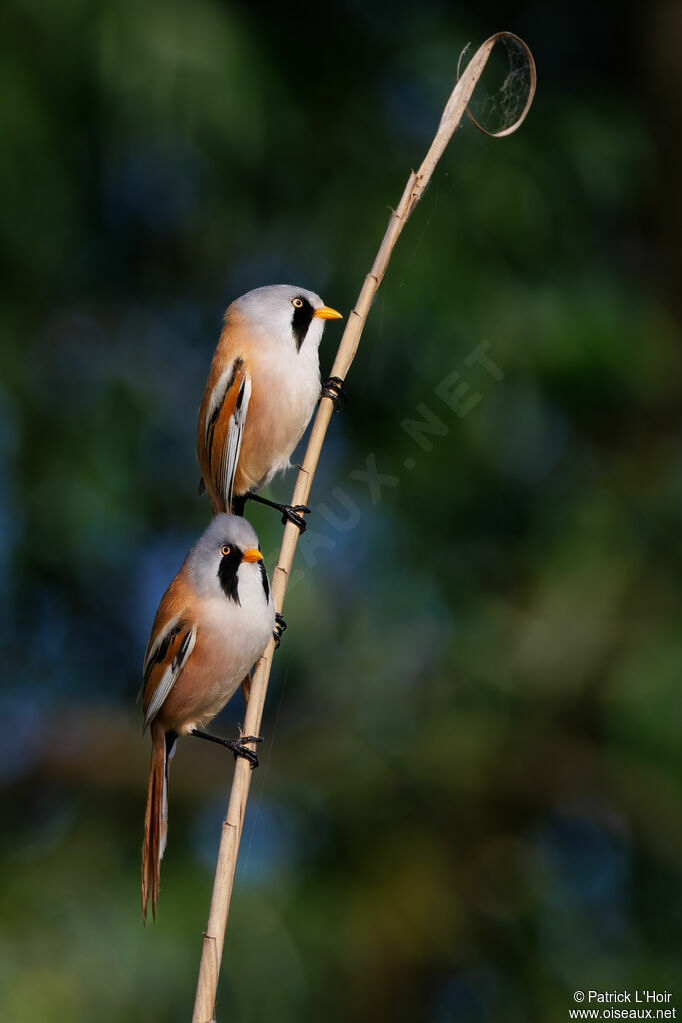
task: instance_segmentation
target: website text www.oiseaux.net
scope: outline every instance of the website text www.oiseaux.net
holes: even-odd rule
[[[579,989],[574,992],[573,999],[581,1008],[571,1008],[568,1013],[568,1018],[572,1020],[648,1020],[662,1019],[673,1020],[677,1019],[677,1010],[671,1003],[672,993],[668,991],[645,990],[600,992],[595,990],[584,991]]]

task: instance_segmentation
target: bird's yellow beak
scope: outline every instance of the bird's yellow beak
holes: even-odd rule
[[[262,553],[258,549],[254,548],[251,548],[244,551],[242,559],[247,562],[254,562],[261,561],[263,557]]]
[[[343,318],[341,313],[330,307],[324,306],[317,308],[314,312],[312,316],[323,319],[330,319]]]

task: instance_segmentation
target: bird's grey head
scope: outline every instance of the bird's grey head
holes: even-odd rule
[[[187,555],[187,566],[193,583],[199,593],[206,596],[224,595],[239,604],[239,581],[244,572],[259,572],[264,579],[263,585],[268,599],[267,578],[258,546],[258,538],[254,529],[244,518],[224,513],[216,516]]]
[[[230,308],[242,315],[259,333],[288,345],[293,345],[296,351],[300,351],[303,345],[319,347],[326,319],[340,318],[341,314],[325,305],[319,295],[300,287],[288,285],[270,285],[250,291],[235,301]]]

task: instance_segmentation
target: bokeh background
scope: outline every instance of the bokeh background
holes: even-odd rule
[[[396,249],[348,380],[348,412],[334,417],[313,493],[314,516],[302,546],[266,710],[262,767],[254,777],[217,1008],[222,1021],[375,1020],[475,1023],[565,1020],[576,988],[670,990],[682,1011],[682,882],[680,509],[682,500],[679,202],[680,7],[662,2],[620,6],[520,4],[333,2],[311,8],[210,0],[6,1],[0,36],[1,423],[0,553],[2,589],[0,1019],[14,1021],[177,1021],[189,1019],[232,758],[216,747],[184,741],[172,764],[169,838],[157,924],[141,928],[137,879],[149,751],[136,698],[144,648],[158,599],[210,513],[196,492],[195,417],[223,310],[232,298],[261,283],[300,282],[348,313],[411,167],[420,163],[454,81],[459,51],[504,27],[523,35],[536,56],[540,87],[528,121],[513,138],[496,142],[463,125]],[[456,371],[476,405],[460,416],[435,391]],[[281,529],[274,513],[250,510],[271,568]],[[426,414],[441,424],[426,451],[401,424]],[[244,708],[237,696],[215,727],[233,735]],[[328,372],[341,328],[328,324],[320,355]],[[362,476],[369,461],[386,478],[373,493]],[[292,475],[270,488],[282,500],[292,491]],[[471,357],[484,350],[497,372]]]

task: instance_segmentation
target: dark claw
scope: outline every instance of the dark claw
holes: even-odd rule
[[[235,759],[239,756],[245,758],[250,764],[252,770],[259,766],[259,760],[257,754],[248,748],[243,744],[251,742],[259,743],[263,742],[263,738],[259,736],[242,736],[238,739],[228,740],[224,744],[234,753]]]
[[[305,505],[298,505],[294,506],[281,504],[271,501],[256,494],[248,494],[245,499],[251,500],[264,505],[275,508],[283,514],[281,520],[284,525],[289,521],[295,524],[299,529],[301,533],[305,532],[306,527],[306,523],[302,516],[302,513],[310,513],[311,509]],[[234,498],[233,500],[233,511],[234,509]]]
[[[258,756],[254,752],[246,748],[244,744],[250,742],[258,743],[263,741],[263,738],[258,736],[241,736],[237,739],[229,740],[216,736],[210,734],[194,728],[189,734],[196,737],[216,743],[228,748],[234,753],[235,757],[240,756],[248,760],[252,769],[259,766]]]
[[[347,405],[347,397],[344,388],[344,382],[340,377],[332,376],[322,381],[321,395],[328,397],[334,402],[334,411],[339,412],[341,404]]]
[[[293,523],[298,527],[301,534],[305,532],[307,525],[303,517],[303,513],[310,513],[311,509],[305,505],[298,505],[294,506],[286,505],[282,505],[281,509],[283,513],[281,521],[285,526],[288,521]]]
[[[275,618],[275,626],[273,630],[273,636],[275,640],[275,649],[279,648],[281,639],[284,631],[287,629],[287,624],[284,618],[280,613],[276,613]]]

